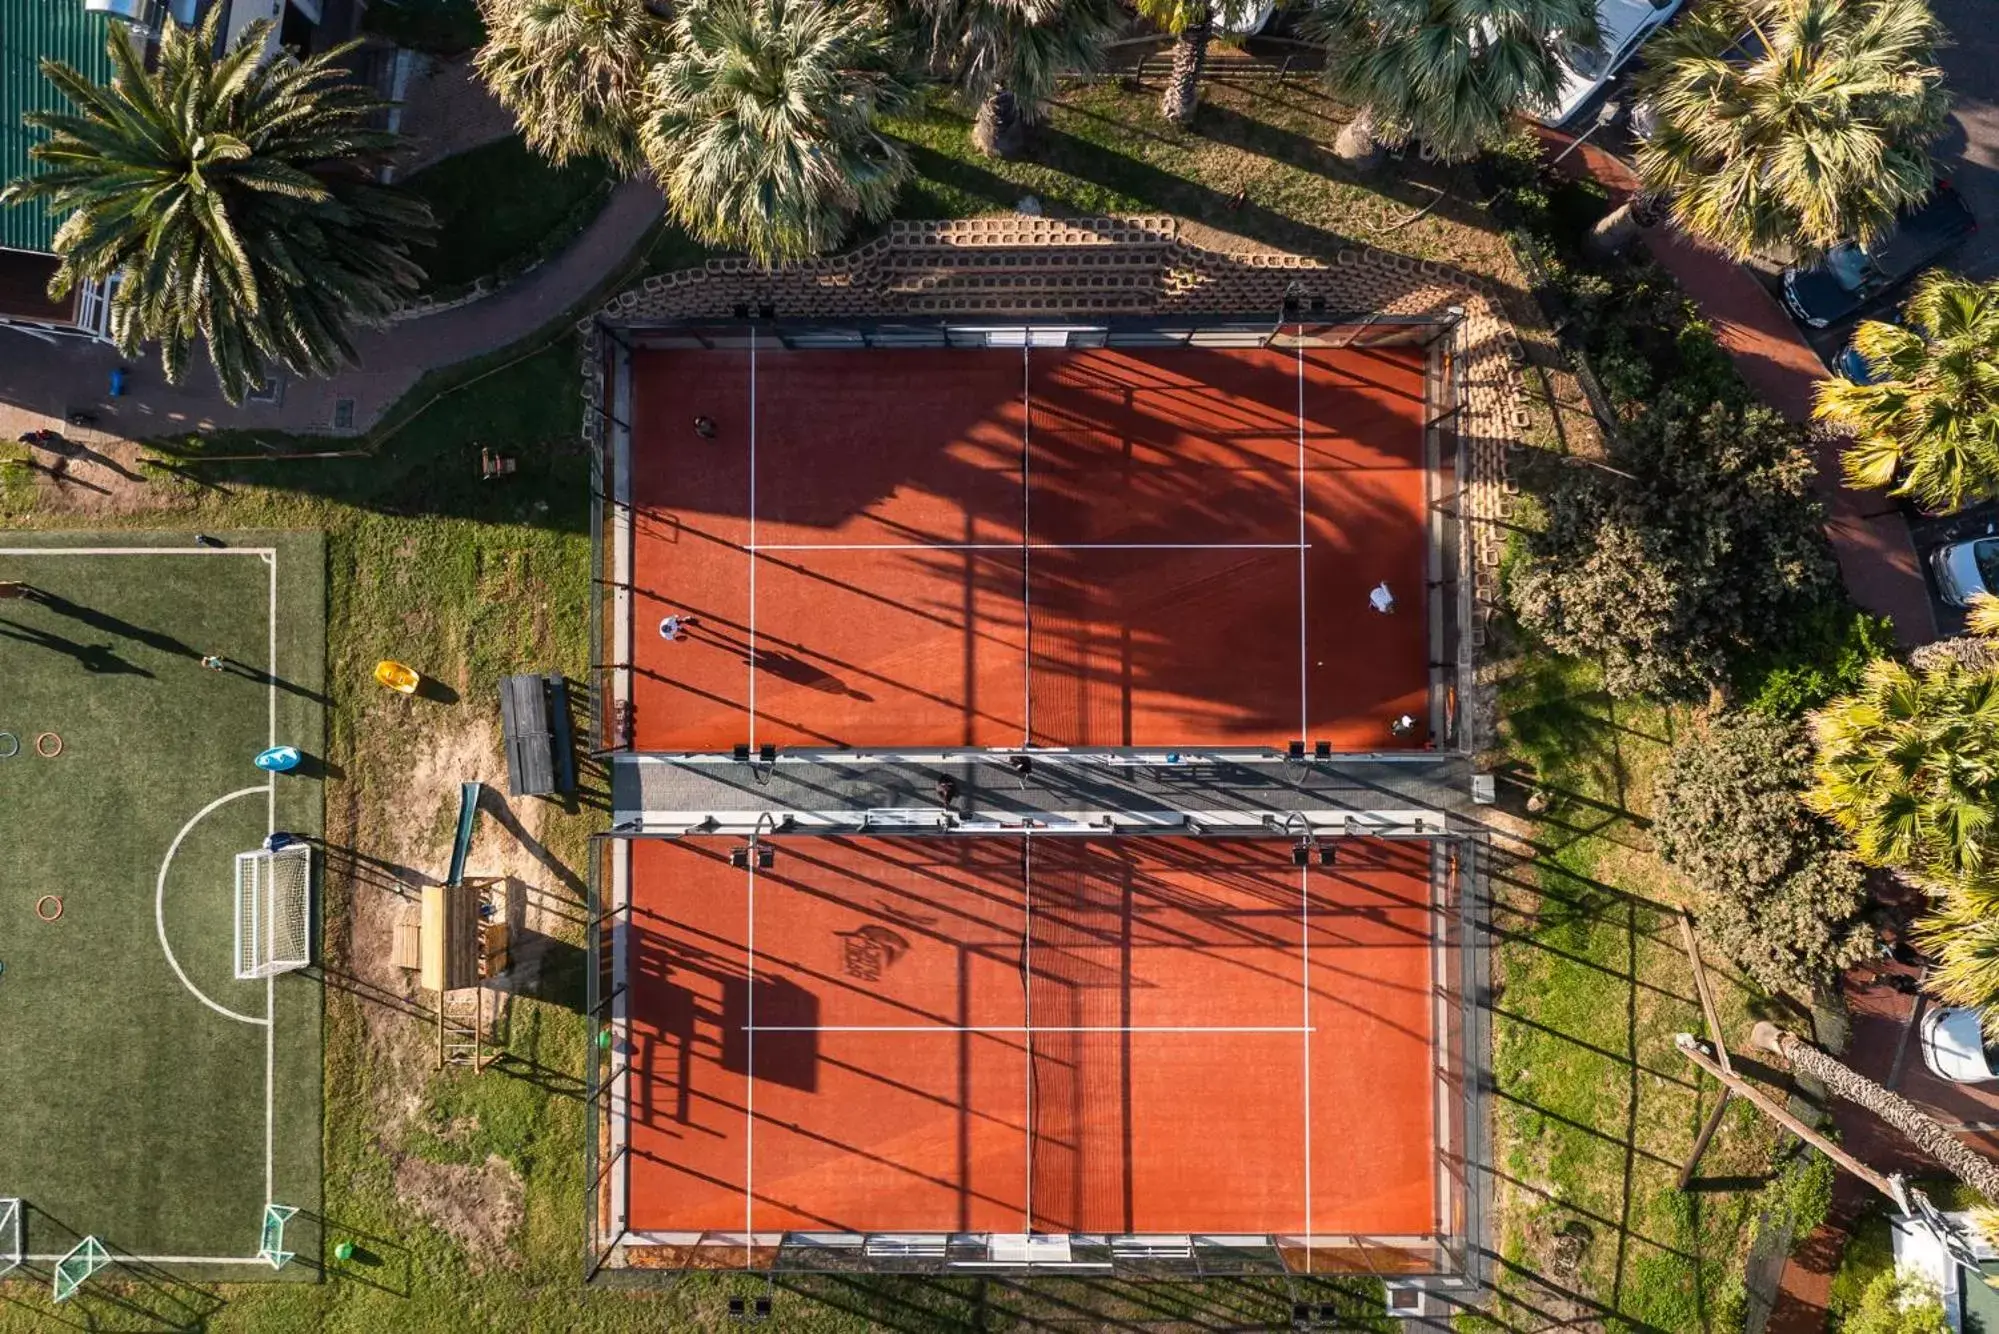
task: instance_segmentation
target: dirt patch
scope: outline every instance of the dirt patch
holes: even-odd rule
[[[143,452],[141,445],[91,430],[72,427],[59,441],[30,448],[29,457],[36,483],[36,506],[42,511],[81,514],[130,514],[163,508],[179,498],[170,490],[156,486],[150,473],[139,465]]]
[[[505,1265],[512,1258],[507,1241],[524,1216],[524,1186],[514,1168],[498,1155],[489,1155],[482,1164],[448,1164],[406,1156],[396,1163],[394,1178],[398,1196],[413,1205],[430,1221],[455,1239],[465,1250],[475,1273],[497,1261]]]

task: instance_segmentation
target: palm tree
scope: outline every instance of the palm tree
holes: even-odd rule
[[[30,153],[42,169],[0,191],[0,206],[37,201],[66,216],[53,241],[60,262],[49,291],[60,298],[80,282],[117,280],[109,327],[123,355],[136,358],[145,342],[158,339],[167,380],[182,380],[195,339],[205,340],[225,397],[235,403],[265,380],[268,361],[302,374],[329,374],[352,357],[349,323],[390,315],[421,287],[422,273],[409,254],[435,226],[422,201],[372,183],[370,175],[401,141],[369,124],[382,105],[340,66],[352,43],[302,61],[286,53],[264,54],[272,23],[251,24],[226,54],[218,54],[221,5],[196,29],[168,22],[152,71],[124,27],[111,25],[112,84],[100,88],[68,65],[44,60],[43,73],[77,110],[25,117],[51,136]]]
[[[1378,158],[1380,144],[1418,139],[1446,160],[1462,160],[1503,135],[1515,111],[1553,106],[1563,78],[1559,55],[1571,47],[1595,48],[1599,41],[1596,0],[1317,0],[1307,18],[1307,30],[1326,47],[1326,82],[1335,95],[1360,109],[1336,142],[1336,151],[1347,161],[1366,164]]]
[[[931,65],[976,109],[973,143],[986,155],[1008,157],[1021,150],[1026,127],[1037,119],[1041,106],[1055,94],[1062,74],[1090,68],[1097,62],[1106,43],[1120,30],[1124,18],[1111,0],[914,0],[928,42]]]
[[[1639,149],[1638,171],[1647,189],[1665,199],[1678,226],[1692,237],[1741,258],[1783,243],[1810,259],[1846,238],[1876,239],[1888,229],[1900,208],[1924,200],[1934,185],[1927,145],[1941,129],[1947,100],[1931,57],[1939,27],[1923,0],[1729,0],[1698,7],[1648,47],[1649,72],[1640,87],[1657,114],[1657,128]]]
[[[1855,487],[1889,488],[1931,510],[1954,510],[1999,492],[1999,280],[1978,284],[1937,270],[1925,275],[1903,311],[1903,326],[1863,320],[1853,342],[1874,380],[1862,385],[1837,376],[1819,383],[1815,417],[1853,436],[1845,451],[1844,471]]]
[[[642,144],[679,223],[705,243],[742,248],[764,264],[811,255],[838,244],[856,214],[876,222],[887,215],[909,167],[904,152],[876,128],[876,117],[906,102],[909,90],[899,77],[906,64],[885,9],[848,0],[711,0],[685,8],[674,26],[671,52],[648,81],[655,108],[642,124]]]
[[[1999,882],[1988,878],[1955,884],[1946,882],[1928,885],[1934,905],[1931,912],[1917,923],[1916,938],[1933,962],[1923,977],[1923,987],[1948,1005],[1979,1009],[1990,1026],[1999,1026],[1999,953]]]
[[[1817,1047],[1767,1021],[1757,1023],[1752,1031],[1751,1046],[1785,1059],[1795,1072],[1815,1077],[1830,1093],[1870,1112],[1989,1200],[1999,1200],[1999,1164],[1967,1147],[1959,1138],[1908,1100],[1860,1074]]]
[[[1862,860],[1951,881],[1999,874],[1999,671],[1969,669],[1949,661],[1919,671],[1885,658],[1869,665],[1858,692],[1835,700],[1812,719],[1817,747],[1813,786],[1806,802],[1848,832]],[[1988,602],[1979,607],[1977,626],[1991,628],[1999,612]]]
[[[1137,10],[1148,20],[1174,37],[1172,70],[1161,99],[1160,115],[1178,126],[1190,124],[1197,108],[1206,60],[1216,24],[1238,23],[1256,12],[1259,0],[1137,0]]]
[[[526,142],[558,165],[575,156],[597,154],[629,174],[642,164],[638,138],[647,70],[665,55],[669,23],[645,0],[480,0],[488,35],[475,64],[498,101],[514,114]]]

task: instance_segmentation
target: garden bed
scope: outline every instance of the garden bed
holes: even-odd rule
[[[428,202],[439,223],[434,243],[417,257],[427,273],[426,298],[446,303],[481,287],[496,288],[555,255],[575,240],[602,209],[616,183],[610,168],[596,157],[579,158],[559,168],[548,163],[514,135],[441,160],[402,181],[403,187]]]

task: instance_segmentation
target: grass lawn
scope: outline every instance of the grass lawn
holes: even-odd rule
[[[245,982],[234,978],[233,859],[275,829],[318,834],[323,766],[323,551],[316,534],[229,533],[225,550],[195,548],[188,533],[11,533],[0,556],[0,576],[32,585],[33,596],[0,601],[0,753],[0,804],[7,830],[0,872],[4,990],[0,990],[0,1183],[25,1203],[23,1276],[47,1280],[56,1257],[93,1234],[116,1256],[141,1257],[160,1283],[270,1276],[254,1264],[265,1202],[273,1198],[316,1214],[320,1201],[321,991],[309,973]],[[250,760],[276,738],[308,754],[297,775],[266,776]],[[104,1319],[114,1308],[94,1289],[66,1309]],[[290,1237],[316,1249],[303,1218]],[[200,665],[209,653],[225,657],[225,671]]]
[[[560,250],[594,218],[614,184],[610,169],[597,157],[578,158],[559,168],[550,164],[514,135],[448,157],[409,176],[400,184],[429,203],[440,226],[433,246],[417,257],[427,271],[429,292],[443,296],[464,290],[481,278],[509,276]]]
[[[761,1288],[742,1276],[699,1276],[662,1294],[580,1289],[584,1195],[581,976],[559,972],[508,1011],[503,1065],[483,1075],[429,1069],[426,1026],[371,982],[385,944],[370,916],[396,866],[437,869],[459,778],[497,753],[496,675],[526,667],[583,677],[587,664],[589,466],[577,443],[577,346],[562,320],[527,345],[425,379],[374,458],[206,464],[163,476],[149,526],[305,528],[325,533],[328,583],[328,843],[349,851],[352,871],[329,895],[324,1148],[328,1239],[360,1242],[356,1261],[330,1264],[328,1283],[213,1287],[209,1331],[642,1330],[722,1327],[725,1296]],[[1609,704],[1586,669],[1520,651],[1506,664],[1507,758],[1558,797],[1538,818],[1521,814],[1496,886],[1499,1260],[1509,1328],[1593,1315],[1629,1328],[1724,1328],[1748,1225],[1764,1201],[1772,1137],[1738,1110],[1707,1158],[1703,1191],[1674,1193],[1671,1177],[1714,1093],[1696,1087],[1670,1039],[1698,1022],[1666,905],[1674,892],[1646,840],[1647,779],[1681,715]],[[1192,132],[1159,122],[1151,94],[1107,85],[1074,89],[1053,113],[1029,159],[1003,165],[977,157],[955,110],[896,125],[921,171],[899,210],[903,216],[958,216],[1008,206],[1030,191],[1055,211],[1172,211],[1245,237],[1322,252],[1359,241],[1464,265],[1517,294],[1520,278],[1504,242],[1458,181],[1389,174],[1379,191],[1345,180],[1331,161],[1327,104],[1302,88],[1215,89]],[[1379,1326],[1372,1284],[1042,1282],[844,1276],[783,1279],[778,1297],[788,1330],[1284,1327],[1294,1300],[1350,1302],[1356,1327]],[[603,820],[600,789],[575,806],[515,802],[530,868],[560,898]],[[412,701],[378,690],[367,673],[377,656],[401,657],[447,687],[454,697]],[[669,228],[646,256],[654,272],[699,262],[704,252]],[[0,492],[0,515],[36,527],[83,523],[81,517],[32,511],[18,486]],[[1755,1013],[1756,997],[1724,973],[1721,1000],[1733,1027]],[[514,478],[478,480],[481,445],[520,459]],[[43,1327],[23,1308],[0,1302],[0,1332]],[[435,1183],[455,1183],[464,1211],[439,1207]]]

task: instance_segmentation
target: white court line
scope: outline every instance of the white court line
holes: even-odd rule
[[[1033,634],[1031,600],[1031,554],[1033,550],[1031,518],[1031,452],[1032,406],[1030,350],[1025,342],[1022,349],[1023,389],[1022,482],[1022,538],[1020,543],[1023,565],[1022,588],[1023,616],[1023,745],[1032,745]],[[1031,1144],[1032,1132],[1030,1120],[1029,1137]],[[1028,1187],[1031,1193],[1031,1169]],[[1031,1211],[1028,1226],[1031,1231]]]
[[[757,433],[757,340],[753,325],[749,332],[749,353],[748,510],[747,514],[749,562],[747,622],[748,691],[747,696],[749,743],[754,751],[756,745],[757,607],[756,586],[757,480],[756,455]]]
[[[1298,482],[1299,648],[1300,680],[1300,723],[1297,735],[1301,740],[1307,737],[1309,730],[1308,624],[1307,617],[1307,540],[1306,448],[1304,404],[1305,396],[1305,373],[1302,326],[1299,325],[1296,352],[1297,382]]]
[[[189,819],[174,838],[161,863],[156,882],[156,928],[159,942],[166,960],[185,988],[204,1005],[223,1016],[248,1024],[270,1026],[270,1017],[258,1018],[233,1011],[210,998],[194,985],[180,965],[168,940],[164,916],[164,894],[167,875],[181,843],[198,823],[224,804],[247,796],[264,795],[267,789],[261,785],[235,791],[215,799]]]
[[[1034,1101],[1035,1078],[1032,1012],[1032,887],[1031,850],[1033,841],[1031,834],[1022,838],[1024,923],[1022,950],[1024,1025],[1020,1031],[1025,1035],[1024,1050],[1026,1066],[1025,1092],[1026,1110],[1024,1139],[1026,1159],[1024,1224],[1023,1231],[1030,1234],[1034,1231],[1033,1199],[1035,1138]]]
[[[746,974],[745,1001],[746,1008],[745,1113],[745,1238],[754,1238],[754,1110],[755,992],[756,982],[755,959],[755,903],[757,879],[754,851],[748,860],[746,870],[747,881]],[[745,1269],[754,1267],[754,1241],[745,1240]]]
[[[868,552],[921,551],[957,552],[1070,551],[1142,551],[1221,550],[1292,551],[1301,545],[1292,542],[1270,543],[1218,542],[1212,543],[1076,543],[1028,541],[1024,542],[952,543],[891,542],[887,543],[775,543],[747,545],[739,549],[751,552],[861,551]]]
[[[1280,1035],[1314,1031],[1291,1024],[1020,1024],[883,1024],[762,1024],[753,1027],[744,1023],[744,1032],[919,1032],[951,1032],[956,1035],[971,1032],[993,1032],[997,1034],[1034,1034],[1038,1032],[1276,1032]]]
[[[1311,1090],[1312,1070],[1310,940],[1310,865],[1300,867],[1301,979],[1303,1090],[1304,1227],[1307,1258],[1312,1254],[1313,1238],[1312,1155],[1313,1151]],[[1307,516],[1304,343],[1301,323],[1296,346],[1298,458],[1299,623],[1300,711],[1299,739],[1305,739],[1309,732],[1309,672],[1307,570],[1306,552]]]

